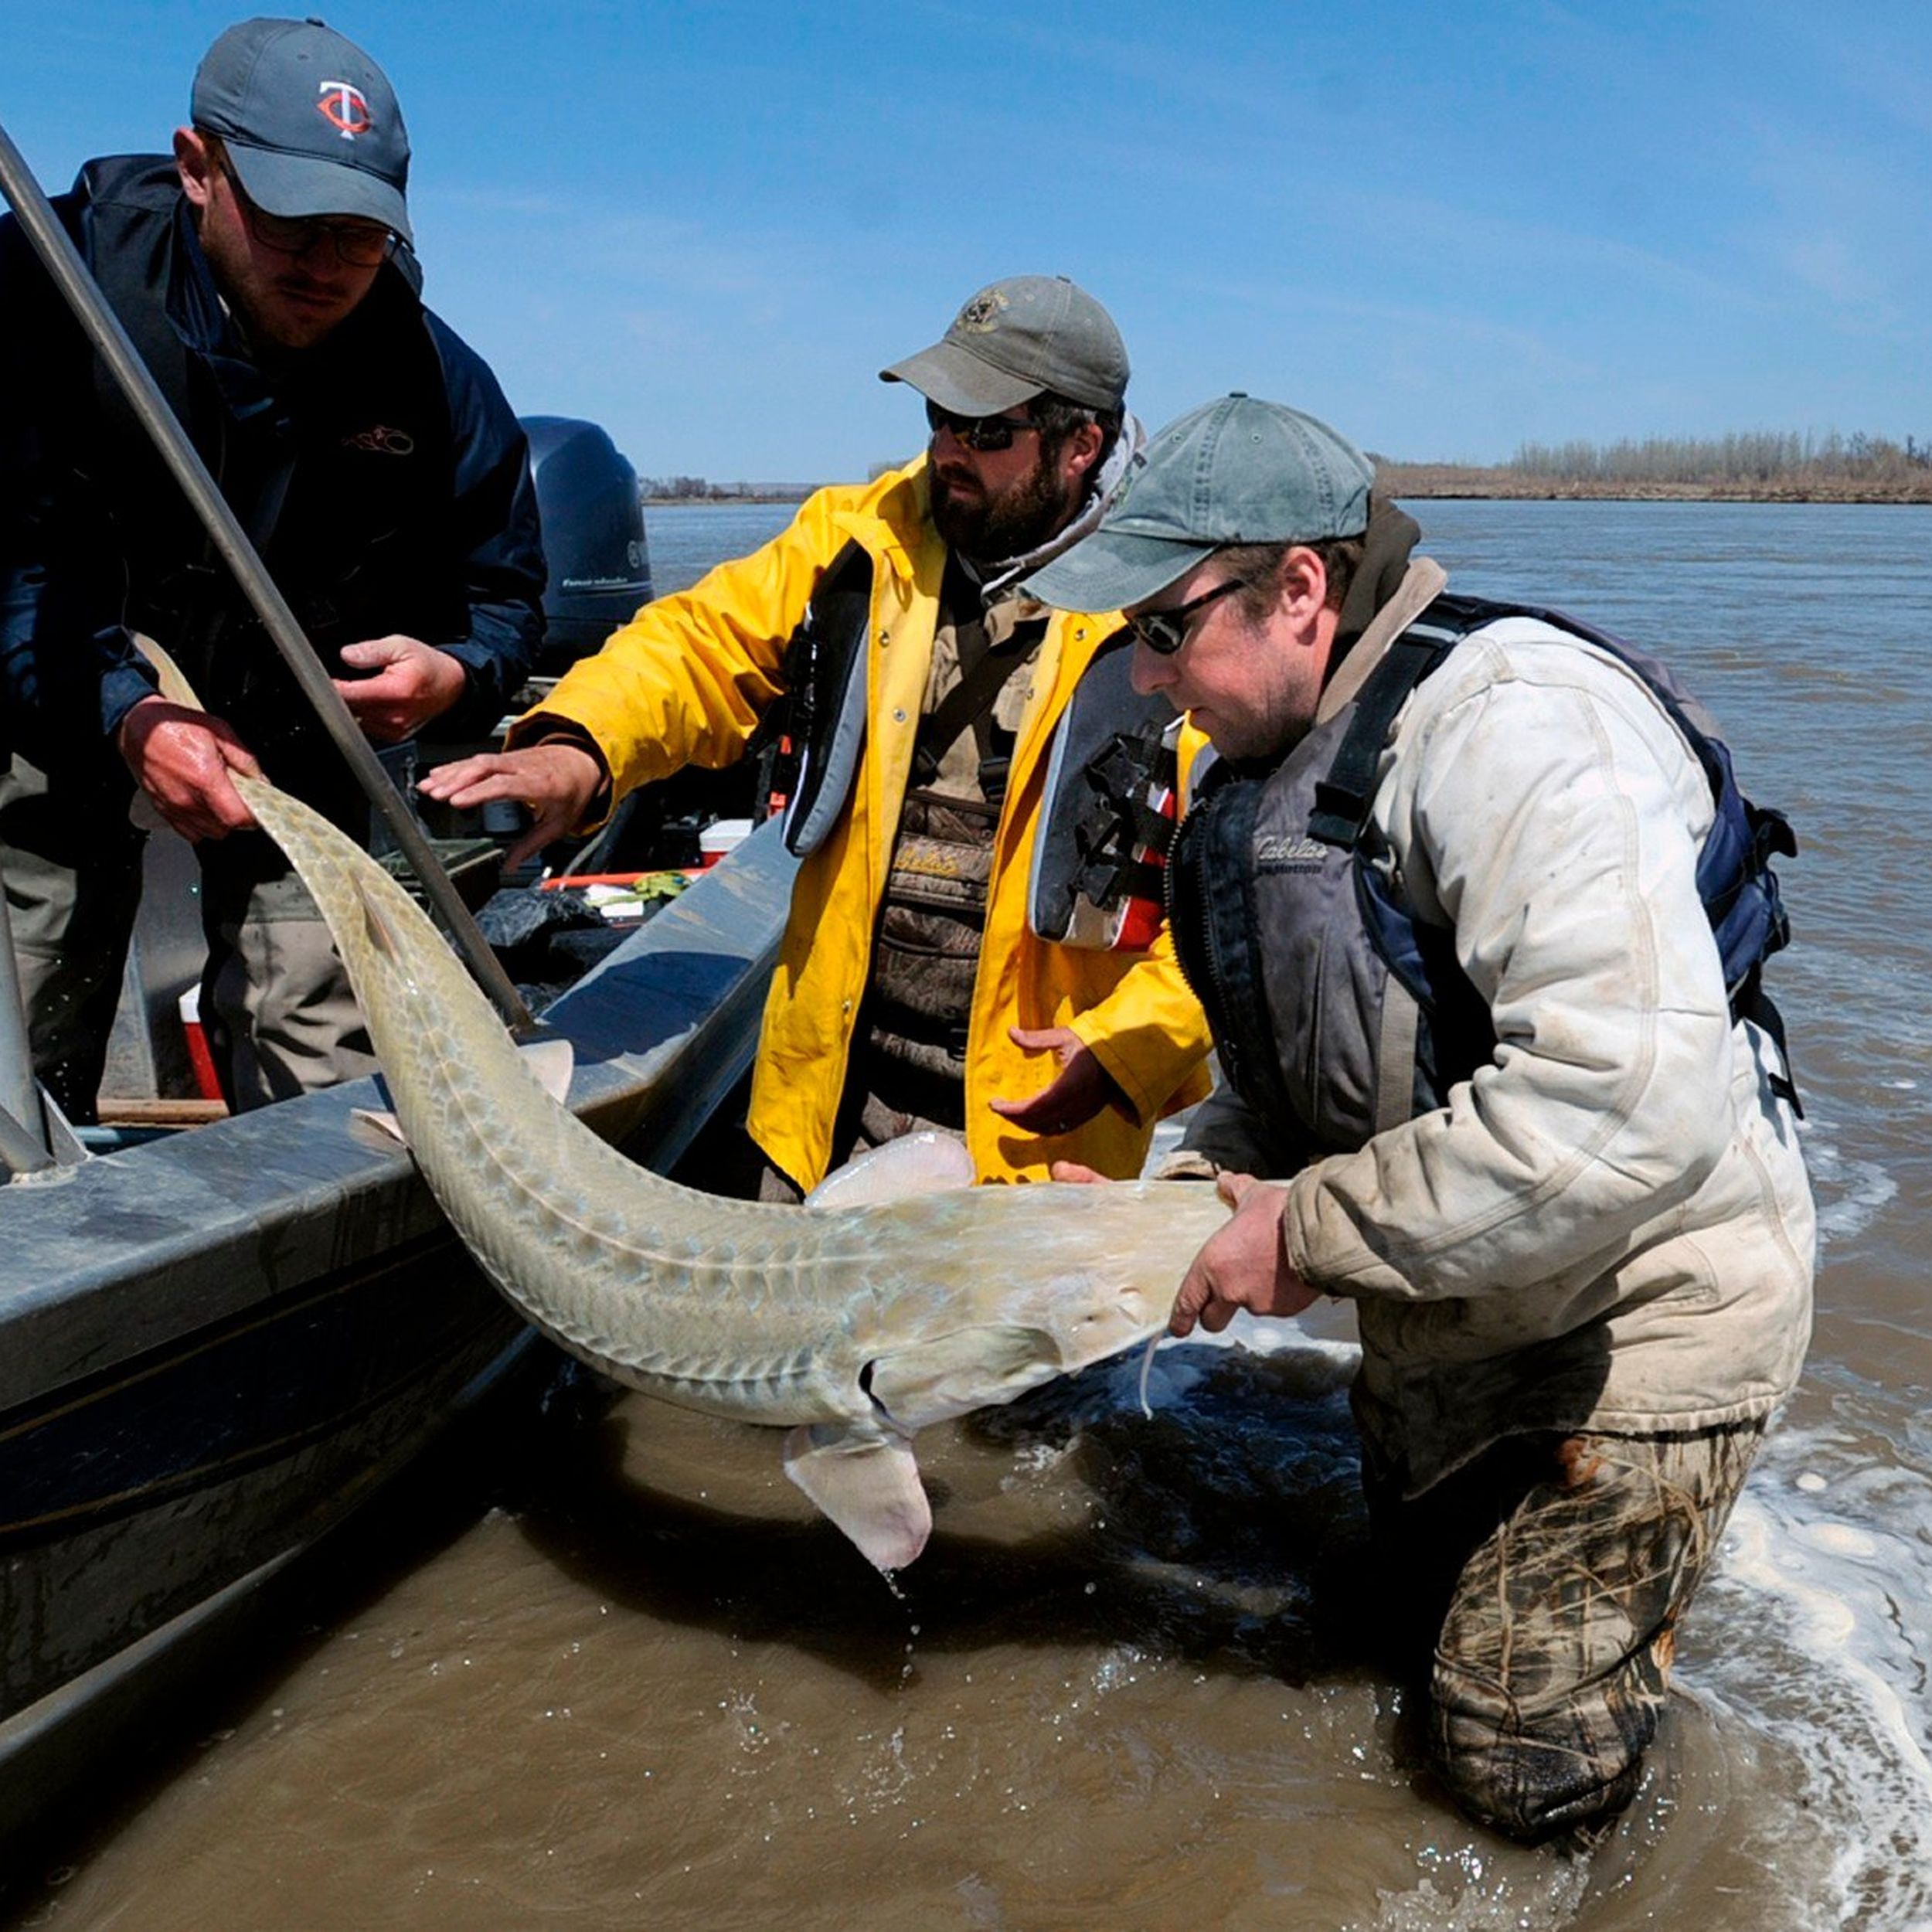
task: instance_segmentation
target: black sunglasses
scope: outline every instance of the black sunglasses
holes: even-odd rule
[[[346,264],[359,267],[376,267],[387,259],[399,239],[392,230],[376,223],[318,217],[284,217],[264,209],[248,196],[233,166],[223,155],[216,163],[228,182],[256,242],[274,252],[294,256],[307,253],[324,235],[333,242],[338,258]]]
[[[927,400],[925,411],[930,430],[935,434],[945,427],[964,447],[980,454],[1003,451],[1011,447],[1015,435],[1029,431],[1039,432],[1042,426],[1030,418],[999,415],[976,417],[959,415]]]
[[[1134,638],[1158,655],[1171,656],[1178,652],[1187,640],[1195,620],[1204,609],[1233,591],[1245,587],[1245,580],[1232,577],[1185,604],[1171,608],[1126,614],[1124,625]]]

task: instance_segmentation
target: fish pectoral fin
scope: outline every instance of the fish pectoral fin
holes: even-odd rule
[[[926,1545],[932,1518],[910,1442],[903,1437],[854,1427],[821,1424],[794,1427],[784,1439],[784,1473],[876,1566],[886,1572],[902,1568],[916,1559]]]
[[[900,1427],[914,1429],[1008,1401],[1062,1371],[1060,1350],[1053,1336],[1041,1329],[1014,1325],[988,1325],[961,1329],[931,1340],[882,1352],[868,1365],[863,1383],[871,1396]]]
[[[398,1148],[408,1148],[406,1137],[393,1107],[386,1109],[355,1107],[350,1110],[349,1135],[357,1145],[379,1151],[393,1151]],[[376,1077],[376,1087],[384,1098],[393,1100],[386,1077],[379,1073]]]
[[[827,1176],[804,1199],[806,1208],[834,1211],[971,1187],[976,1179],[976,1168],[964,1141],[953,1134],[929,1129],[892,1140],[857,1156]]]
[[[574,1064],[574,1049],[570,1040],[559,1036],[521,1043],[519,1046],[523,1064],[552,1098],[560,1104],[566,1104]]]
[[[355,1107],[350,1113],[349,1137],[359,1145],[389,1152],[399,1147],[406,1148],[406,1139],[397,1117],[393,1111]]]

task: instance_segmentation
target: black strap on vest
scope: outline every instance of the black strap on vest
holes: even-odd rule
[[[1458,610],[1448,597],[1438,597],[1427,613],[1393,643],[1356,697],[1353,717],[1327,774],[1316,783],[1308,832],[1324,843],[1348,851],[1355,848],[1369,816],[1382,757],[1394,719],[1417,685],[1430,675],[1460,638],[1486,617]]]
[[[1357,696],[1355,714],[1327,774],[1316,783],[1308,831],[1325,844],[1357,854],[1370,813],[1383,753],[1395,718],[1408,698],[1462,638],[1503,614],[1526,615],[1625,658],[1615,638],[1562,613],[1539,606],[1494,604],[1447,594],[1439,596],[1389,648]],[[1783,1016],[1762,987],[1762,959],[1788,944],[1789,928],[1769,866],[1773,856],[1795,855],[1797,840],[1784,813],[1755,804],[1737,793],[1750,831],[1750,862],[1731,888],[1732,896],[1748,883],[1762,882],[1772,913],[1762,952],[1730,992],[1730,1012],[1761,1027],[1776,1044],[1785,1070],[1769,1075],[1770,1088],[1802,1117],[1802,1105],[1790,1072],[1791,1056]],[[1646,678],[1646,685],[1675,724],[1705,772],[1720,808],[1727,784],[1735,790],[1727,763],[1671,691]],[[1459,992],[1460,970],[1447,950],[1429,944],[1434,937],[1417,922],[1414,934],[1427,971],[1428,985],[1410,985],[1423,1003]],[[1373,920],[1369,927],[1393,971],[1410,984],[1411,975],[1385,945]],[[1726,906],[1706,900],[1706,913],[1716,933]]]
[[[989,711],[1006,682],[1032,654],[1017,633],[1006,647],[989,647],[921,723],[913,760],[913,782],[916,787],[929,787],[938,774],[946,750],[982,715]],[[1011,733],[996,733],[995,746],[1004,740],[1007,747],[981,760],[978,776],[982,794],[990,804],[1002,799],[1011,764]]]

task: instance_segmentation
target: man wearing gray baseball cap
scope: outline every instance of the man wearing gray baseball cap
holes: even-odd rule
[[[172,154],[90,161],[56,211],[371,739],[484,736],[521,684],[541,629],[542,559],[522,434],[485,364],[420,301],[406,206],[409,140],[389,80],[367,54],[316,20],[252,19],[223,32],[202,61]],[[200,1009],[230,1104],[247,1107],[372,1070],[359,1016],[319,918],[227,777],[260,764],[281,785],[366,837],[366,801],[10,221],[0,226],[0,450],[12,488],[0,514],[0,655],[20,756],[0,786],[0,831],[37,1073],[72,1117],[90,1119],[140,887],[143,836],[128,825],[130,779],[164,820],[198,845],[208,957]],[[161,699],[130,634],[151,634],[184,665],[212,715],[187,714]]]
[[[405,201],[410,150],[401,111],[385,73],[359,47],[315,20],[256,19],[230,28],[213,43],[196,73],[190,104],[193,130],[220,140],[244,190],[258,209],[281,218],[353,217],[383,227],[406,243],[412,240]]]
[[[1198,1112],[1168,1173],[1214,1176],[1236,1212],[1181,1284],[1172,1330],[1223,1329],[1237,1311],[1287,1318],[1332,1295],[1352,1303],[1363,1350],[1354,1393],[1373,1528],[1405,1666],[1425,1674],[1433,1758],[1453,1794],[1478,1819],[1525,1840],[1598,1829],[1631,1798],[1662,1709],[1680,1617],[1706,1570],[1770,1412],[1794,1383],[1808,1333],[1815,1225],[1778,1023],[1760,970],[1786,935],[1770,853],[1794,849],[1782,820],[1742,798],[1712,721],[1656,660],[1606,632],[1553,612],[1450,594],[1437,565],[1378,553],[1371,464],[1345,437],[1303,412],[1236,394],[1194,410],[1158,434],[1098,529],[1033,580],[1049,602],[1124,605],[1138,685],[1190,714],[1223,757],[1199,789],[1170,861],[1171,906],[1182,961],[1208,1010],[1226,1082]]]
[[[785,840],[802,861],[766,1014],[747,1124],[757,1168],[742,1185],[794,1199],[856,1151],[930,1127],[963,1136],[981,1179],[1043,1178],[1056,1154],[1124,1176],[1137,1170],[1162,1111],[1196,1090],[1206,1027],[1160,931],[1155,862],[1179,738],[1168,708],[1131,691],[1123,652],[1082,683],[1115,625],[1082,613],[1053,617],[1024,590],[1026,574],[1096,525],[1140,437],[1124,406],[1128,363],[1118,331],[1099,303],[1065,277],[1022,274],[978,290],[935,345],[881,372],[923,395],[930,439],[918,458],[863,485],[822,489],[765,548],[644,609],[513,728],[508,752],[438,769],[423,788],[466,808],[502,798],[536,801],[531,846],[582,827],[631,790],[689,764],[723,765],[781,733],[793,752],[774,787],[786,799]],[[1107,761],[1117,736],[1135,749]]]

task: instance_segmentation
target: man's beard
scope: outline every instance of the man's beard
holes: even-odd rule
[[[930,511],[934,527],[949,546],[978,563],[990,564],[1026,555],[1045,544],[1066,524],[1072,512],[1048,453],[1043,447],[1033,469],[999,497],[968,499],[955,494],[936,468],[929,471]]]

